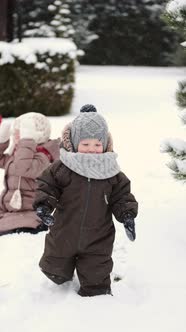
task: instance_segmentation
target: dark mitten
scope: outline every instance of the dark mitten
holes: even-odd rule
[[[128,212],[124,214],[122,220],[123,225],[124,223],[125,230],[128,237],[131,241],[134,241],[136,237],[135,228],[135,222],[133,216]]]
[[[41,205],[36,208],[36,213],[37,215],[42,221],[45,225],[50,226],[54,225],[54,218],[52,214],[51,216],[51,210],[48,206],[42,205]]]

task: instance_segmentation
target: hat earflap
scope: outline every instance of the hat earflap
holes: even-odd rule
[[[61,147],[65,148],[67,151],[72,152],[74,151],[73,146],[71,140],[71,123],[67,124],[64,128],[64,129],[62,133],[62,140]]]
[[[106,152],[113,152],[113,139],[111,134],[109,131],[108,136],[108,141],[107,145]]]

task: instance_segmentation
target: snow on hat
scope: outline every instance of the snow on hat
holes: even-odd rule
[[[16,118],[13,124],[12,129],[12,135],[14,135],[15,131],[15,130],[20,129],[20,125],[22,120],[25,120],[34,124],[33,128],[34,128],[32,137],[36,142],[38,144],[45,143],[50,137],[51,131],[51,127],[50,122],[47,117],[40,113],[33,112],[29,112],[29,113],[22,114],[22,115]]]
[[[74,150],[77,151],[80,141],[84,139],[97,139],[102,142],[104,150],[105,151],[107,146],[108,138],[108,128],[107,124],[105,120],[102,116],[98,114],[96,108],[92,105],[88,104],[83,106],[80,110],[80,114],[76,117],[72,123],[71,128],[71,140],[74,147]]]

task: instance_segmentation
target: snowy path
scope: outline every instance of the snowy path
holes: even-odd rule
[[[122,225],[116,223],[117,233],[113,256],[115,262],[112,279],[118,276],[122,277],[121,281],[113,282],[113,297],[103,296],[92,298],[80,298],[76,293],[78,286],[78,282],[76,278],[73,282],[59,287],[49,282],[40,272],[38,268],[38,261],[42,253],[44,242],[44,234],[32,235],[8,235],[0,238],[0,260],[1,264],[0,283],[0,324],[2,332],[14,331],[19,332],[28,331],[50,332],[55,329],[67,332],[102,332],[120,331],[135,332],[185,332],[186,326],[186,271],[185,264],[186,242],[185,235],[186,231],[185,186],[171,178],[169,170],[165,165],[165,156],[159,153],[159,145],[162,138],[169,137],[186,137],[177,114],[174,97],[177,86],[177,81],[185,77],[184,68],[166,68],[102,67],[83,66],[77,69],[76,92],[72,109],[76,115],[81,106],[86,103],[94,103],[107,119],[114,138],[115,149],[119,155],[118,159],[122,169],[132,181],[132,190],[139,202],[139,215],[137,219],[137,239],[136,243],[130,243],[127,239]],[[62,118],[51,118],[54,136],[60,133],[63,126],[74,117],[67,116]],[[1,181],[3,175],[1,171]]]

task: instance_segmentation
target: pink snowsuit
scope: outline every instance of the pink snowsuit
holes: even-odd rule
[[[51,156],[53,161],[59,159],[59,145],[60,143],[58,139],[54,140],[48,140],[48,142],[39,145],[32,139],[21,139],[12,155],[4,154],[4,153],[10,142],[0,143],[0,168],[4,168],[5,171],[4,176],[4,189],[1,194],[0,199],[0,234],[7,231],[24,227],[33,228],[37,228],[41,222],[33,210],[32,204],[35,196],[36,183],[35,179],[42,173],[44,169],[48,167],[50,163],[49,157]],[[20,180],[20,189],[22,201],[21,209],[17,210],[10,205],[10,200],[16,189],[18,189],[19,182]]]

